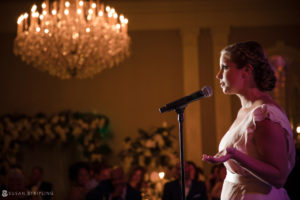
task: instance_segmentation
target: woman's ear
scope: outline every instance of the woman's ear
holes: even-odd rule
[[[253,70],[253,66],[250,64],[248,64],[244,66],[243,71],[243,76],[241,77],[245,78],[250,76],[248,75],[252,75]]]

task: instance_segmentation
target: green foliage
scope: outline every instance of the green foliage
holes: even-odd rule
[[[82,147],[84,156],[89,160],[93,161],[96,160],[101,160],[104,156],[109,154],[111,150],[107,143],[111,136],[109,129],[109,121],[107,117],[103,115],[92,113],[85,113],[66,111],[50,116],[40,113],[34,116],[18,115],[5,115],[0,117],[0,164],[8,167],[16,163],[16,157],[19,151],[20,145],[24,143],[30,144],[40,142],[44,142],[49,143],[58,142],[63,144],[76,143]]]
[[[121,159],[123,163],[124,161],[125,166],[142,166],[146,167],[148,171],[162,167],[169,167],[174,165],[177,161],[178,153],[174,144],[177,140],[175,136],[171,132],[174,127],[159,127],[152,131],[148,132],[140,128],[138,131],[139,134],[137,138],[133,139],[129,137],[125,138],[123,148],[120,153]]]

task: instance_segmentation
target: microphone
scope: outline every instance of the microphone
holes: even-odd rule
[[[177,109],[178,108],[183,107],[192,102],[204,97],[208,97],[212,96],[213,92],[212,93],[212,88],[209,86],[205,86],[199,91],[193,93],[189,95],[179,99],[167,104],[159,109],[160,113],[162,113]]]

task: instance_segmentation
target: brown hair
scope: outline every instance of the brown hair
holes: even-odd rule
[[[273,70],[271,66],[268,61],[263,48],[258,42],[252,41],[245,42],[241,42],[232,44],[224,48],[221,52],[226,54],[230,56],[231,60],[236,64],[238,69],[242,68],[248,64],[252,65],[253,69],[253,74],[256,85],[259,90],[264,91],[271,91],[275,86],[276,82],[276,78]]]

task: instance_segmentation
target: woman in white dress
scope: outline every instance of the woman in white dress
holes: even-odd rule
[[[267,59],[263,48],[257,42],[251,41],[233,44],[228,46],[221,51],[220,62],[220,70],[216,76],[220,81],[220,86],[225,94],[233,94],[238,96],[241,102],[241,107],[234,122],[223,137],[219,145],[219,152],[213,156],[203,154],[203,160],[213,163],[224,163],[227,170],[227,174],[222,189],[221,200],[236,200],[241,199],[246,200],[250,199],[257,200],[285,200],[289,198],[283,187],[288,176],[295,164],[295,146],[293,142],[293,135],[290,124],[284,111],[266,92],[271,90],[275,87],[276,79],[273,71]]]

